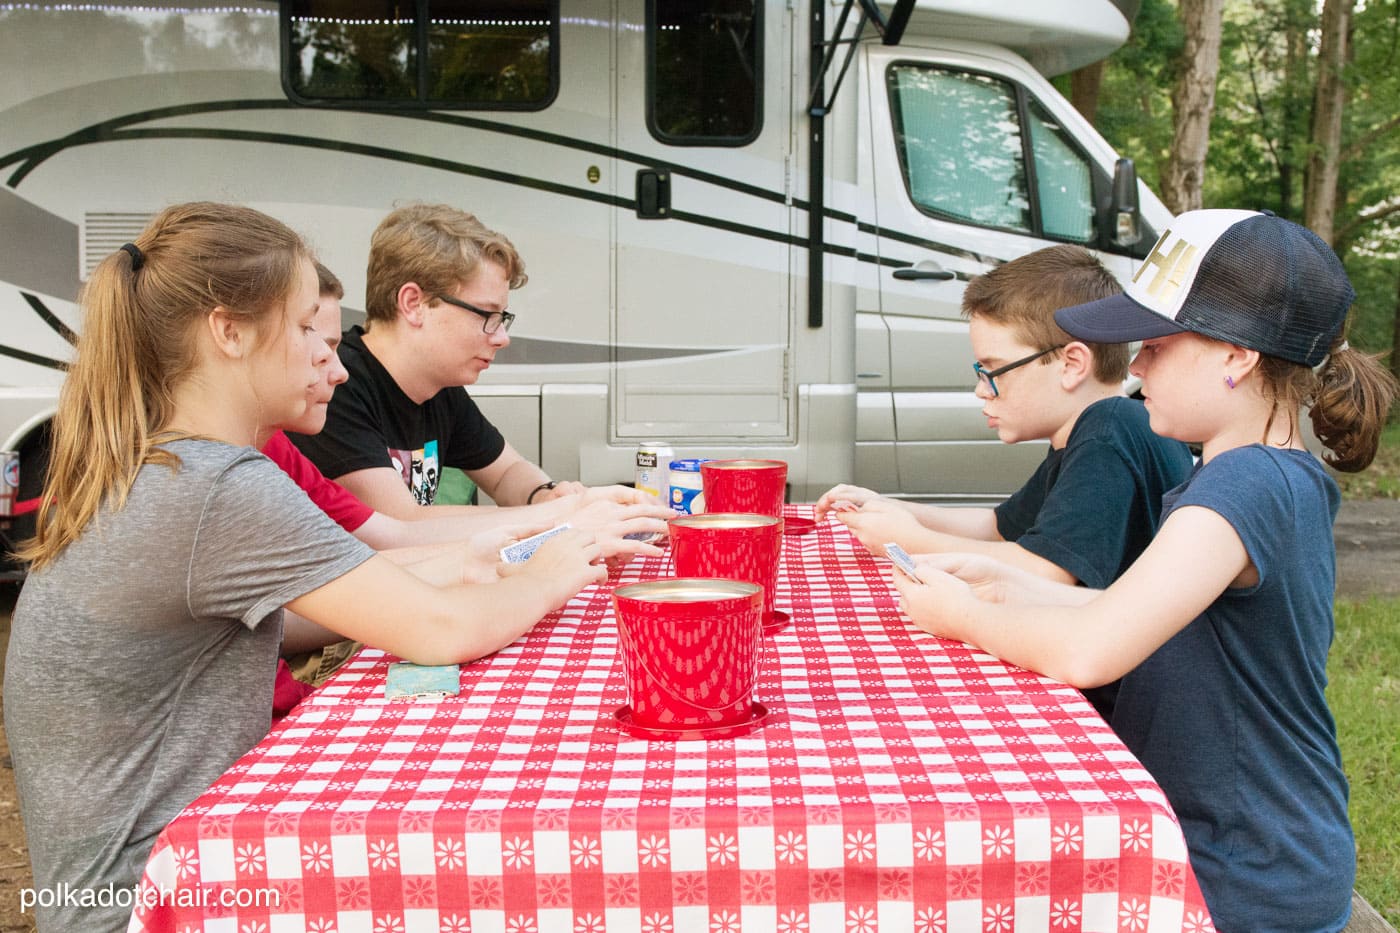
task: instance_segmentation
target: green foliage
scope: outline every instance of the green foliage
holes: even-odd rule
[[[1177,16],[1175,5],[1167,0],[1143,0],[1128,42],[1107,60],[1096,118],[1096,128],[1122,155],[1134,159],[1138,176],[1155,189],[1170,152],[1173,130],[1170,96],[1185,38],[1184,28]],[[1057,87],[1068,97],[1070,79],[1066,74],[1056,81]]]
[[[1303,209],[1303,180],[1308,154],[1308,134],[1316,74],[1312,31],[1318,24],[1312,0],[1265,0],[1245,7],[1229,4],[1222,31],[1221,65],[1212,130],[1212,149],[1205,194],[1206,204],[1266,208],[1294,220],[1301,220]]]
[[[1315,0],[1226,0],[1220,66],[1204,190],[1206,207],[1266,208],[1301,221],[1315,86],[1320,3]],[[1352,24],[1353,60],[1346,74],[1349,95],[1344,120],[1343,155],[1336,218],[1336,247],[1359,294],[1349,335],[1353,345],[1375,352],[1389,350],[1400,303],[1400,211],[1379,222],[1359,223],[1358,218],[1400,203],[1400,16],[1400,1],[1358,3]],[[1172,141],[1172,85],[1185,36],[1172,0],[1144,0],[1130,42],[1108,59],[1098,107],[1097,128],[1124,155],[1135,159],[1140,177],[1154,185],[1166,163]]]
[[[1330,655],[1328,699],[1337,723],[1344,766],[1351,784],[1350,813],[1359,851],[1356,890],[1393,925],[1400,924],[1400,811],[1394,801],[1400,767],[1400,655],[1400,599],[1375,599],[1364,602],[1339,600],[1336,606],[1336,638]]]

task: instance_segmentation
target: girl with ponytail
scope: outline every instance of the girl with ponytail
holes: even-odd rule
[[[311,255],[298,235],[271,217],[233,204],[195,203],[170,207],[95,270],[82,295],[83,325],[54,422],[53,450],[36,535],[22,550],[31,570],[15,609],[5,669],[4,715],[37,890],[76,891],[82,907],[63,897],[37,913],[39,930],[125,930],[131,901],[115,891],[135,886],[158,831],[268,731],[284,606],[330,631],[425,665],[470,661],[505,646],[584,586],[605,579],[596,544],[576,531],[554,537],[515,572],[490,586],[433,585],[409,574],[338,528],[280,469],[256,450],[274,431],[306,414],[334,354],[313,326],[320,294]]]
[[[1105,591],[1064,587],[970,555],[932,555],[915,560],[925,585],[896,576],[906,612],[928,632],[969,642],[1011,662],[1084,688],[1123,678],[1110,724],[1161,785],[1178,816],[1216,931],[1340,931],[1348,922],[1355,867],[1354,844],[1347,812],[1348,788],[1325,691],[1327,657],[1332,639],[1335,560],[1332,527],[1340,499],[1338,487],[1306,445],[1300,419],[1305,406],[1329,465],[1352,472],[1369,465],[1397,391],[1395,379],[1372,358],[1349,348],[1341,336],[1354,293],[1334,252],[1309,230],[1266,213],[1208,209],[1178,216],[1120,296],[1057,311],[1056,322],[1078,340],[1144,342],[1129,370],[1139,377],[1154,432],[1201,445],[1201,461],[1185,483],[1165,495],[1158,534],[1136,562]]]

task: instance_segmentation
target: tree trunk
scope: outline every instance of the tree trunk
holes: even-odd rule
[[[1181,0],[1180,13],[1186,33],[1180,73],[1172,93],[1174,134],[1172,150],[1164,171],[1162,191],[1164,201],[1176,214],[1202,207],[1203,179],[1219,64],[1222,23],[1223,0]]]
[[[1334,238],[1336,201],[1340,161],[1342,125],[1346,89],[1343,79],[1343,70],[1349,58],[1348,52],[1351,21],[1355,0],[1326,0],[1323,6],[1317,80],[1313,111],[1310,153],[1305,181],[1304,224],[1330,245]]]
[[[1400,379],[1400,274],[1397,274],[1397,286],[1396,303],[1393,317],[1392,346],[1389,362],[1391,371]]]
[[[1310,56],[1308,33],[1317,23],[1311,9],[1305,2],[1295,0],[1284,9],[1285,44],[1284,80],[1287,93],[1282,94],[1279,139],[1279,215],[1294,220],[1301,216],[1295,205],[1296,176],[1301,175],[1299,160],[1306,129],[1302,124],[1309,117],[1309,109],[1304,105],[1303,90],[1308,85],[1307,72]]]
[[[1103,59],[1074,71],[1071,75],[1071,101],[1076,110],[1092,124],[1096,124],[1096,113],[1107,60]]]

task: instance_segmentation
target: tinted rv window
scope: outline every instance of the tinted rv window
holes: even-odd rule
[[[532,109],[547,105],[557,92],[557,0],[420,0],[402,5],[392,0],[293,0],[282,8],[287,19],[283,74],[291,97],[310,103],[334,103],[451,108],[494,108]]]
[[[1091,170],[1087,161],[1073,146],[1059,123],[1037,101],[1031,101],[1029,127],[1035,166],[1036,188],[1043,232],[1050,237],[1088,243],[1095,235],[1095,216]]]
[[[959,221],[1020,231],[1031,231],[1031,218],[1017,101],[1013,87],[992,77],[898,63],[889,69],[887,77],[897,147],[911,199],[924,211]]]
[[[648,123],[653,135],[664,143],[690,145],[743,145],[756,138],[761,128],[761,8],[755,0],[650,0],[648,7]]]

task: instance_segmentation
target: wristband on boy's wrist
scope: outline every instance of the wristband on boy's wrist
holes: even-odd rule
[[[535,497],[539,492],[557,487],[557,481],[550,480],[534,488],[527,497],[527,504],[532,504]]]

